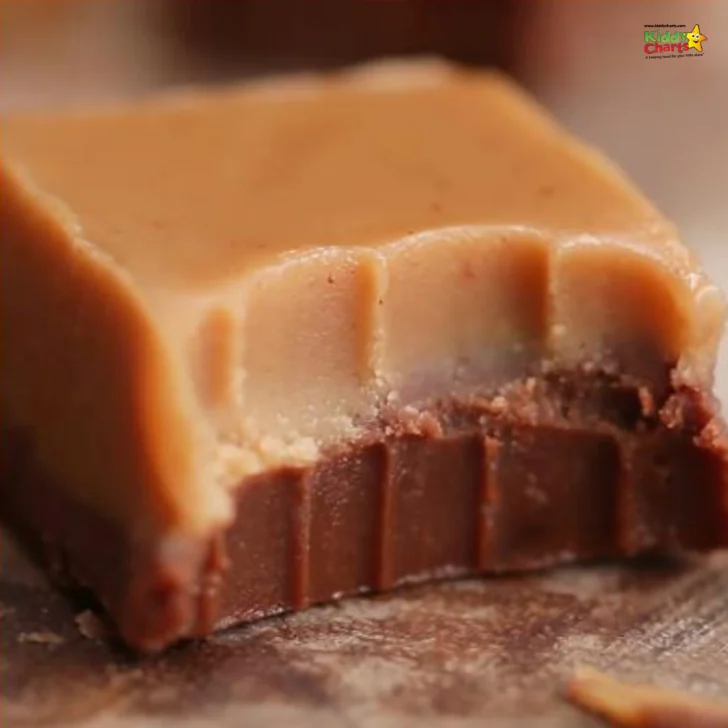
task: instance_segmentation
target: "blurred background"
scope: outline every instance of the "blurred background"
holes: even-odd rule
[[[398,55],[439,54],[469,64],[500,66],[517,77],[568,127],[612,156],[681,228],[686,241],[696,249],[713,276],[728,290],[728,200],[725,177],[728,166],[728,34],[728,1],[713,0],[444,0],[0,0],[0,111],[56,106],[139,94],[171,86],[217,83],[288,70],[335,67],[374,57]],[[707,39],[699,56],[653,58],[645,55],[644,25],[685,25],[688,31],[697,23]],[[725,345],[717,376],[724,402],[728,402],[728,349]]]

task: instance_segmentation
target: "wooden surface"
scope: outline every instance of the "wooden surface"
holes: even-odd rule
[[[624,677],[689,690],[708,696],[728,696],[728,554],[682,562],[644,561],[627,568],[608,564],[588,569],[568,569],[522,578],[473,580],[411,588],[391,596],[354,600],[225,632],[204,643],[186,645],[158,658],[140,660],[102,641],[81,636],[73,616],[82,610],[50,590],[5,544],[1,584],[0,681],[3,727],[80,725],[101,728],[117,726],[300,726],[304,728],[388,726],[446,728],[531,726],[575,728],[599,725],[563,702],[560,692],[575,664],[590,664]]]

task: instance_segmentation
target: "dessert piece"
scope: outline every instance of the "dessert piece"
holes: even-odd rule
[[[567,697],[574,704],[609,720],[612,725],[628,728],[728,728],[728,703],[712,702],[696,696],[682,694],[646,685],[636,685],[624,683],[590,668],[580,668],[567,685]]]
[[[607,161],[574,141],[504,77],[431,63],[374,65],[323,77],[294,77],[212,92],[189,92],[99,111],[11,117],[3,122],[2,311],[4,345],[0,389],[6,478],[1,492],[3,515],[63,573],[94,590],[129,644],[147,651],[233,623],[348,595],[443,575],[510,571],[658,549],[711,549],[728,544],[728,456],[725,431],[710,389],[725,303],[667,223]]]

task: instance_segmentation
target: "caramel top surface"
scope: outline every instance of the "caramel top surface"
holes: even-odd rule
[[[671,227],[604,159],[574,142],[508,81],[497,74],[461,71],[438,65],[383,66],[315,79],[259,83],[221,91],[185,93],[108,110],[13,117],[2,122],[3,155],[40,190],[60,200],[80,237],[104,249],[120,264],[138,276],[173,285],[203,285],[240,275],[254,263],[273,260],[289,251],[322,246],[378,245],[426,230],[465,225],[520,225],[574,233],[614,234],[658,242],[674,238]]]

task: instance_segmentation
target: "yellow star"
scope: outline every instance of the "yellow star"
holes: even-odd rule
[[[688,41],[688,48],[693,48],[701,53],[703,52],[702,45],[702,41],[707,40],[706,36],[702,35],[698,24],[696,24],[691,32],[684,35]]]

